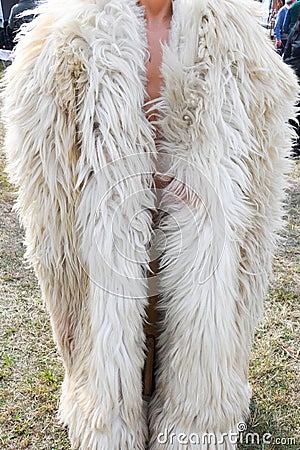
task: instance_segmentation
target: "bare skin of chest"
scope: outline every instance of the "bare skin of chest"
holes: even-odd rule
[[[163,81],[161,73],[162,53],[162,44],[168,42],[172,15],[172,0],[140,0],[140,4],[145,7],[145,15],[149,57],[146,63],[146,70],[147,80],[146,89],[148,96],[147,101],[154,100],[161,96],[161,92]],[[144,389],[143,390],[145,396],[150,397],[153,392],[155,383],[154,378],[154,371],[156,348],[156,343],[158,331],[156,325],[158,318],[158,314],[156,308],[156,304],[158,300],[157,296],[148,297],[147,320],[145,324],[146,343],[148,351],[145,362],[143,378]],[[154,108],[149,111],[149,106],[145,105],[145,109],[148,120],[152,121],[156,119],[157,115]],[[156,188],[161,189],[169,182],[163,182],[157,173],[154,177]],[[152,271],[157,272],[158,268],[158,259],[150,263]],[[157,129],[157,138],[161,130]]]
[[[163,80],[161,72],[162,56],[162,44],[165,44],[169,42],[169,38],[172,16],[172,0],[141,0],[140,3],[145,9],[146,28],[148,47],[148,58],[146,64],[146,71],[147,81],[146,85],[147,97],[147,102],[150,102],[150,105],[145,104],[145,109],[148,120],[152,122],[157,119],[157,113],[155,109],[155,100],[160,97],[163,83]],[[170,180],[163,180],[157,173],[154,177],[156,187],[160,189],[167,185]],[[156,129],[156,135],[158,138],[160,130]],[[159,154],[157,157],[157,164],[159,167]]]
[[[147,84],[146,88],[148,96],[148,100],[154,100],[160,96],[162,84],[163,82],[161,74],[162,52],[161,44],[169,42],[169,34],[173,10],[172,9],[172,0],[140,0],[139,3],[144,9],[149,56],[146,66]]]
[[[149,27],[147,30],[148,45],[149,55],[149,59],[146,64],[147,76],[147,85],[146,87],[149,100],[154,100],[160,96],[163,82],[160,69],[162,61],[162,52],[161,43],[165,43],[168,42],[169,36],[170,22],[163,22],[161,27]]]

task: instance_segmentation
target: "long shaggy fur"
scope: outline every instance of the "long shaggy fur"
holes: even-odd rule
[[[72,447],[84,450],[145,450],[148,437],[148,425],[142,398],[141,372],[144,360],[144,341],[143,326],[147,296],[146,276],[152,222],[151,211],[155,210],[152,175],[158,148],[162,164],[174,179],[162,194],[159,207],[163,212],[156,244],[161,253],[159,279],[161,296],[159,305],[161,316],[156,390],[149,407],[150,449],[232,449],[236,446],[226,438],[224,444],[182,444],[177,440],[163,444],[158,443],[158,433],[228,433],[247,417],[250,395],[247,379],[248,362],[255,325],[261,313],[278,229],[281,223],[281,203],[286,182],[291,135],[287,120],[294,115],[294,103],[298,88],[295,76],[273,50],[251,14],[252,2],[236,0],[175,0],[170,43],[164,47],[162,70],[164,85],[159,105],[162,139],[155,146],[153,130],[144,113],[147,46],[143,11],[134,0],[51,0],[40,9],[40,15],[20,39],[13,64],[7,71],[4,97],[7,128],[6,147],[9,175],[18,188],[18,207],[26,233],[27,256],[35,269],[51,319],[55,339],[64,361],[66,373],[62,391],[60,418],[68,427]]]

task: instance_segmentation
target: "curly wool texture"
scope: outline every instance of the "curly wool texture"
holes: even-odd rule
[[[184,444],[176,440],[159,443],[158,433],[215,433],[217,437],[232,430],[248,415],[250,393],[247,381],[248,363],[254,329],[261,312],[278,231],[281,225],[281,206],[288,168],[291,134],[287,120],[294,115],[294,104],[298,86],[294,75],[273,50],[251,14],[252,2],[232,0],[175,0],[170,44],[164,46],[162,70],[164,85],[159,104],[162,138],[155,147],[153,130],[144,114],[147,45],[143,11],[134,0],[75,0],[62,2],[50,0],[18,43],[15,62],[7,71],[4,98],[7,128],[6,147],[9,173],[18,190],[18,207],[26,233],[27,257],[35,269],[51,319],[55,340],[64,361],[66,373],[62,391],[60,417],[69,430],[72,447],[84,450],[145,450],[148,440],[150,450],[217,449],[234,449],[235,445],[227,437],[223,443]],[[160,208],[169,213],[161,219],[156,245],[162,255],[159,275],[161,320],[155,394],[149,405],[149,431],[142,396],[142,372],[145,352],[143,326],[147,296],[148,250],[152,235],[151,212],[156,206],[152,177],[158,148],[173,180],[162,194]]]

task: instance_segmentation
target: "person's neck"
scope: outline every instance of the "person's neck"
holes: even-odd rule
[[[169,20],[172,16],[172,0],[139,0],[139,4],[145,8],[145,18],[149,21],[165,21]]]

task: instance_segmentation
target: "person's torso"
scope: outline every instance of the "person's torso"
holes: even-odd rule
[[[297,21],[300,9],[300,1],[296,1],[290,8],[290,19],[291,17],[290,25],[290,29],[292,29],[296,22]]]

